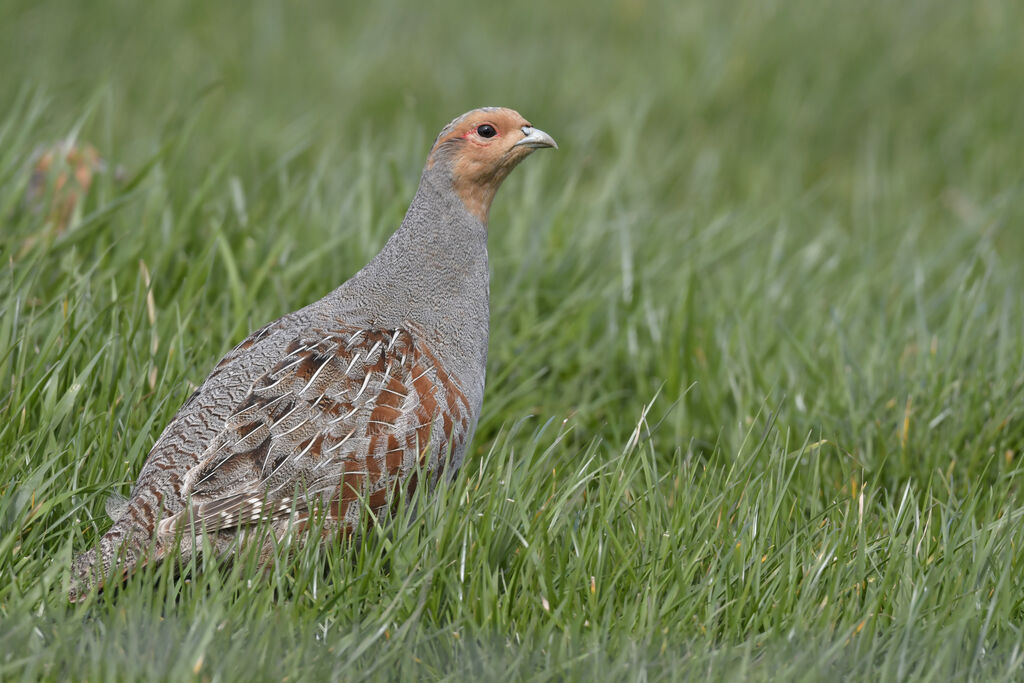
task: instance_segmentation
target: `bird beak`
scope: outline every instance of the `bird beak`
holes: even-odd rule
[[[557,149],[558,145],[552,137],[543,131],[529,126],[523,126],[521,129],[525,136],[524,138],[513,145],[513,148],[521,146],[534,149],[539,148],[553,148]]]

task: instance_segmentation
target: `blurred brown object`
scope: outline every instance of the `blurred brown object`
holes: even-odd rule
[[[63,234],[71,224],[80,201],[88,194],[96,173],[103,172],[107,167],[95,147],[85,142],[79,142],[69,138],[38,150],[33,156],[32,170],[25,196],[25,204],[32,212],[46,214],[45,222],[38,234],[28,238],[23,245],[21,251],[22,255],[41,238]]]

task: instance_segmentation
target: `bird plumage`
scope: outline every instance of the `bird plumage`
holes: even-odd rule
[[[336,529],[357,530],[364,507],[376,513],[386,509],[398,488],[413,489],[421,472],[436,480],[443,472],[454,473],[461,464],[479,416],[483,395],[488,336],[487,220],[491,199],[506,175],[535,148],[556,146],[551,138],[510,109],[486,108],[468,112],[445,126],[432,148],[418,189],[403,222],[375,258],[348,281],[327,296],[256,331],[225,356],[174,417],[155,444],[126,503],[116,505],[117,520],[96,548],[75,557],[72,569],[72,599],[99,584],[115,569],[127,573],[138,561],[191,554],[200,533],[220,552],[231,552],[249,527],[266,523],[277,536],[298,529],[317,511]]]

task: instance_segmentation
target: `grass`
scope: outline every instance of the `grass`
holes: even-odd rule
[[[564,679],[1017,680],[1024,660],[1024,267],[1020,4],[1012,2],[651,2],[471,4],[451,1],[431,7],[388,1],[342,11],[329,3],[51,3],[7,2],[0,11],[0,538],[0,679]],[[319,297],[349,276],[376,251],[404,213],[433,134],[456,113],[491,102],[516,107],[558,140],[562,149],[531,158],[503,187],[491,216],[492,324],[487,397],[470,457],[452,485],[357,544],[302,549],[264,575],[245,559],[230,566],[146,568],[119,589],[72,607],[64,598],[69,558],[105,531],[104,498],[127,493],[155,437],[220,356],[253,328]],[[70,135],[94,145],[108,164],[59,231],[44,199],[26,201],[35,150]]]

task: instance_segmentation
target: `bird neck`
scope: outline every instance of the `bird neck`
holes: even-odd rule
[[[473,365],[485,363],[489,312],[489,280],[486,224],[470,212],[455,192],[450,174],[439,165],[425,171],[416,194],[401,225],[374,259],[343,287],[347,299],[364,301],[364,310],[373,312],[371,323],[395,328],[412,322],[438,347],[441,354]]]

